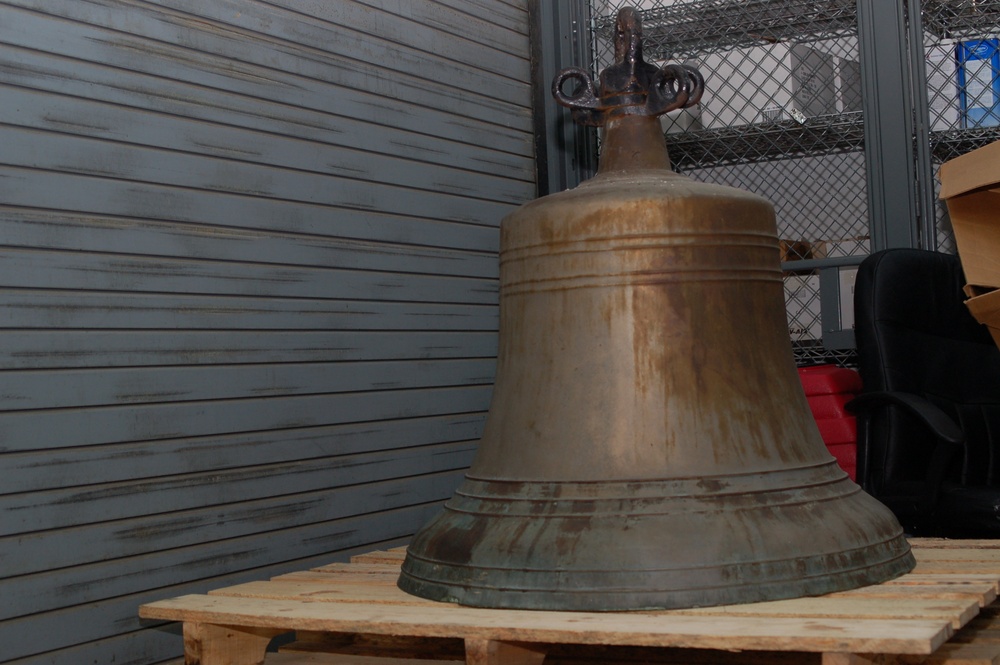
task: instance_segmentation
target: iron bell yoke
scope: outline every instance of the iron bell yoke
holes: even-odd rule
[[[564,69],[553,80],[553,94],[581,122],[604,128],[599,174],[577,188],[536,199],[502,220],[500,262],[500,344],[494,393],[481,442],[467,477],[440,513],[413,536],[398,583],[403,590],[421,597],[482,607],[566,610],[638,610],[742,603],[827,593],[880,582],[909,571],[915,564],[896,518],[849,479],[825,448],[799,383],[788,338],[774,212],[767,200],[741,190],[691,180],[672,171],[657,115],[697,103],[705,86],[701,74],[685,65],[654,66],[643,61],[640,13],[627,7],[616,16],[616,63],[603,71],[596,85],[583,69]]]

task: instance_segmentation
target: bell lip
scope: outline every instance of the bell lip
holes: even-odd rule
[[[588,611],[617,611],[726,605],[819,595],[882,582],[912,570],[915,563],[901,526],[889,510],[854,484],[832,459],[828,463],[766,474],[740,474],[747,485],[708,484],[695,495],[696,479],[688,478],[679,484],[664,478],[631,488],[630,497],[617,492],[630,484],[614,482],[525,482],[513,493],[507,483],[468,479],[430,522],[412,538],[397,585],[412,595],[478,607]],[[753,475],[760,484],[753,490]]]
[[[397,586],[406,593],[434,601],[456,603],[465,606],[483,608],[553,611],[617,612],[680,609],[754,603],[805,597],[813,597],[886,582],[909,572],[915,567],[915,560],[905,539],[901,534],[891,541],[904,546],[894,557],[872,564],[804,577],[708,587],[653,590],[646,588],[584,588],[572,590],[547,588],[515,589],[453,584],[424,579],[404,569],[397,581]],[[788,562],[794,570],[799,562],[792,558]]]

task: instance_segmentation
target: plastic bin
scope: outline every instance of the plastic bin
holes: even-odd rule
[[[861,391],[862,383],[859,375],[856,371],[831,365],[823,365],[811,367],[799,368],[798,373],[812,414],[817,424],[821,436],[829,451],[852,480],[856,480],[857,438],[856,418],[846,411],[845,405]]]

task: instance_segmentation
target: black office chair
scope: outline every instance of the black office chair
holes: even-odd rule
[[[855,287],[855,330],[863,392],[849,407],[859,416],[858,479],[863,488],[888,506],[897,516],[907,532],[916,535],[962,537],[1000,537],[1000,352],[986,328],[975,320],[964,305],[963,278],[959,257],[922,250],[892,249],[872,254],[860,266]]]

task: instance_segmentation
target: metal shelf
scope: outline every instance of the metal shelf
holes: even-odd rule
[[[680,170],[785,159],[808,155],[812,156],[861,151],[864,146],[864,125],[861,111],[837,115],[812,118],[801,124],[793,120],[787,120],[666,135],[666,140],[672,163]]]
[[[698,53],[787,41],[804,42],[857,34],[857,0],[708,0],[691,0],[660,9],[643,11],[643,28],[647,60],[662,60],[690,57]],[[594,22],[598,35],[612,41],[615,17],[600,17]]]
[[[970,151],[984,146],[1000,139],[1000,127],[985,127],[981,128],[961,129],[933,132],[930,137],[931,151],[934,161],[940,163]]]
[[[980,37],[984,26],[994,26],[1000,23],[1000,0],[974,0],[970,2],[957,2],[953,0],[930,0],[924,3],[922,20],[924,29],[940,39],[955,39],[965,37]]]
[[[688,57],[699,52],[751,46],[785,41],[804,42],[854,35],[857,30],[857,0],[690,0],[664,8],[642,12],[648,59],[652,60]],[[922,21],[925,30],[942,39],[981,36],[983,25],[1000,25],[1000,0],[974,0],[970,2],[957,2],[953,0],[927,0],[924,4]],[[596,20],[597,33],[611,40],[614,27],[614,17],[601,17]]]

